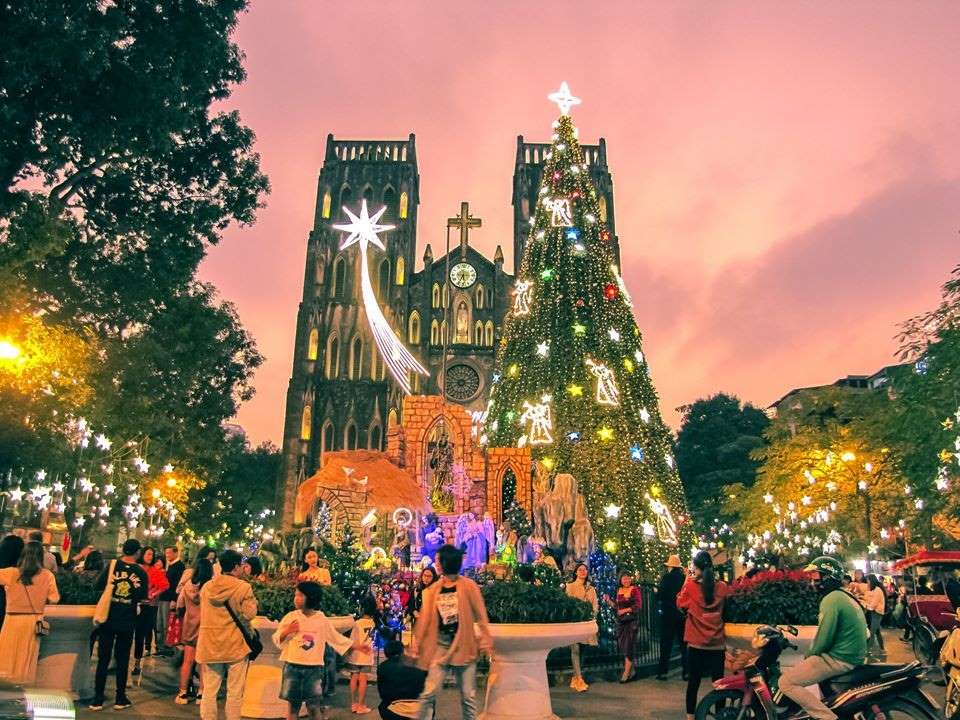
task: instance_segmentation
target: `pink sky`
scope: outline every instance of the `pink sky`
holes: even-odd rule
[[[830,382],[845,374],[868,373],[894,361],[896,323],[935,304],[940,285],[960,259],[960,105],[957,101],[959,4],[947,2],[750,3],[610,2],[323,2],[319,0],[255,0],[236,33],[250,76],[231,101],[254,131],[273,190],[254,227],[229,229],[201,272],[233,303],[267,359],[256,376],[257,395],[237,415],[253,441],[280,440],[305,251],[326,135],[352,139],[401,139],[416,132],[421,178],[418,257],[426,243],[441,244],[446,220],[465,199],[485,224],[471,241],[487,254],[500,243],[512,263],[511,187],[516,136],[546,142],[557,109],[544,98],[565,79],[584,103],[573,111],[584,144],[607,138],[624,270],[665,417],[676,426],[676,407],[720,390],[764,406],[792,387]]]

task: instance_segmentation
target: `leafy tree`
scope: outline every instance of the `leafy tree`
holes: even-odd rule
[[[757,547],[794,557],[833,551],[841,548],[865,550],[883,528],[897,525],[909,503],[896,455],[873,439],[869,429],[873,418],[889,400],[881,393],[832,386],[802,391],[791,408],[781,412],[765,431],[766,445],[754,451],[753,457],[761,463],[756,484],[727,503],[727,512],[737,513],[739,530],[760,539]]]
[[[742,404],[736,396],[720,393],[707,398],[699,399],[689,406],[678,434],[676,445],[677,468],[684,486],[689,508],[699,527],[704,528],[726,521],[722,509],[731,487],[735,485],[737,493],[753,485],[759,463],[750,454],[764,445],[762,434],[770,422],[763,411],[749,404]]]
[[[0,5],[4,42],[0,51],[0,200],[3,235],[0,245],[0,263],[18,282],[5,284],[7,293],[60,321],[118,338],[190,280],[206,249],[230,221],[249,222],[268,186],[253,148],[253,134],[233,112],[214,111],[211,106],[228,98],[231,84],[243,82],[242,53],[229,37],[246,0],[185,0],[175,3],[130,0],[120,3],[91,0],[40,0]]]
[[[253,530],[257,526],[270,526],[271,508],[275,499],[275,489],[280,467],[280,454],[278,448],[266,441],[252,450],[242,436],[231,436],[227,440],[220,473],[208,481],[206,485],[191,492],[189,508],[185,519],[186,523],[197,536],[218,538],[225,542],[239,541],[249,534],[259,537]]]

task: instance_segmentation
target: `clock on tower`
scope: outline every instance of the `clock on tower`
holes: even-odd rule
[[[453,266],[450,271],[450,281],[457,287],[463,289],[469,288],[476,282],[477,276],[477,271],[469,262],[460,262]]]

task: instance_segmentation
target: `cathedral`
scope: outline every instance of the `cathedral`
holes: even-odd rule
[[[342,206],[356,210],[365,199],[372,210],[387,208],[380,221],[396,227],[384,235],[385,250],[370,246],[369,273],[380,308],[393,329],[430,375],[410,378],[413,396],[437,396],[440,406],[461,406],[463,417],[479,418],[487,403],[503,320],[512,303],[513,275],[507,271],[500,244],[490,260],[470,245],[470,232],[482,222],[471,216],[466,201],[447,222],[447,244],[436,257],[430,244],[424,245],[421,268],[417,271],[417,221],[420,182],[414,134],[406,140],[337,140],[329,134],[319,176],[313,227],[307,238],[303,294],[298,310],[293,366],[287,394],[282,452],[283,466],[278,496],[284,526],[294,524],[297,493],[304,480],[320,470],[323,453],[358,450],[385,451],[401,458],[402,449],[388,447],[388,432],[403,423],[405,403],[403,389],[392,379],[374,341],[361,295],[362,269],[359,254],[339,249],[343,233],[331,227],[343,219]],[[522,257],[549,144],[528,142],[518,136],[512,190],[514,272]],[[615,257],[620,258],[613,208],[613,186],[607,163],[605,140],[581,147],[599,198],[601,218],[610,229]],[[425,449],[433,449],[440,438],[425,438]]]

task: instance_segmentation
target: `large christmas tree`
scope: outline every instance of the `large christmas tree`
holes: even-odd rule
[[[580,482],[599,544],[623,567],[656,576],[670,553],[687,554],[694,538],[672,452],[670,432],[662,420],[632,310],[632,304],[610,246],[611,234],[602,219],[597,196],[568,109],[577,102],[565,84],[551,97],[561,108],[542,177],[538,203],[515,285],[513,308],[505,324],[487,421],[487,440],[491,446],[530,446],[535,459],[553,473],[571,473]]]

